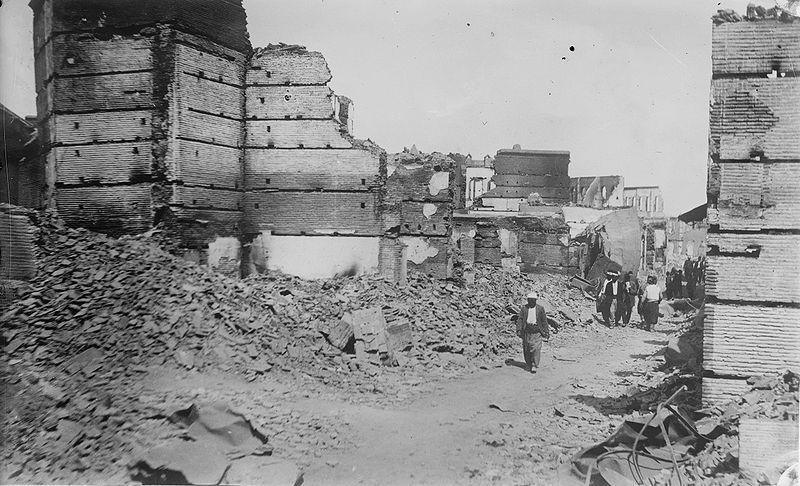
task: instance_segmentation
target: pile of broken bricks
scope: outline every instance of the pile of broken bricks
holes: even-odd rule
[[[429,380],[431,370],[458,372],[501,361],[520,346],[507,307],[521,304],[527,291],[538,290],[555,326],[582,325],[591,320],[591,308],[577,291],[567,289],[562,275],[527,276],[477,265],[474,284],[466,287],[414,273],[405,287],[373,275],[310,281],[280,274],[260,274],[236,281],[171,255],[145,236],[115,239],[80,229],[69,228],[51,211],[37,215],[37,276],[19,289],[19,298],[3,312],[2,359],[4,448],[1,456],[13,481],[52,482],[84,482],[129,464],[136,444],[150,444],[146,425],[165,413],[139,401],[144,378],[155,367],[178,367],[194,371],[217,370],[235,372],[252,381],[267,373],[301,374],[345,394],[360,394],[365,383],[374,390],[381,376],[393,368]]]

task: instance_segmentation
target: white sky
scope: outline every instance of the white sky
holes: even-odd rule
[[[530,0],[244,0],[253,46],[279,42],[302,44],[325,55],[333,74],[332,89],[355,100],[356,135],[371,139],[392,153],[415,143],[420,150],[469,153],[478,158],[517,143],[528,149],[571,150],[571,176],[621,174],[628,185],[660,185],[664,191],[666,212],[674,215],[705,202],[709,95],[711,15],[719,8],[733,8],[744,14],[747,0],[609,0],[599,1]],[[4,0],[0,14],[0,102],[22,115],[35,113],[32,46],[32,16],[26,0]]]

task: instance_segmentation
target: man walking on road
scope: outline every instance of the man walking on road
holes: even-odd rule
[[[534,369],[540,366],[542,339],[549,339],[549,326],[545,310],[542,305],[537,304],[538,296],[537,292],[530,292],[527,296],[527,304],[523,306],[518,315],[516,326],[518,335],[523,339],[523,353],[528,372],[535,372]]]
[[[599,292],[597,296],[598,308],[602,314],[605,325],[610,327],[610,323],[613,313],[614,325],[618,325],[623,314],[622,309],[623,304],[622,297],[622,287],[618,281],[619,273],[615,271],[608,271]]]

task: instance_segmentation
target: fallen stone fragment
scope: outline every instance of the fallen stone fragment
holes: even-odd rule
[[[224,455],[206,444],[176,439],[172,439],[163,444],[148,451],[141,457],[133,461],[130,467],[130,475],[133,480],[148,484],[179,484],[210,485],[219,484],[230,465]]]
[[[103,352],[95,347],[91,347],[83,351],[65,363],[65,369],[72,374],[82,371],[86,374],[90,374],[97,370],[102,365]]]
[[[303,474],[295,463],[287,461],[264,457],[250,456],[235,460],[225,475],[223,483],[228,484],[256,484],[266,486],[299,486],[303,484]]]

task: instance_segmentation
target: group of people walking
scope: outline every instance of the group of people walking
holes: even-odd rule
[[[665,294],[667,299],[674,299],[686,297],[691,299],[695,298],[697,286],[705,282],[706,266],[705,257],[702,256],[695,259],[687,258],[684,263],[682,269],[674,267],[666,273]],[[686,285],[684,293],[684,281]]]
[[[659,305],[662,300],[662,293],[655,276],[648,276],[646,286],[640,288],[632,272],[627,272],[620,281],[619,272],[608,271],[597,296],[597,309],[601,312],[606,325],[610,325],[612,315],[616,326],[621,319],[624,325],[629,325],[634,305],[636,305],[648,332],[652,330],[659,320]],[[538,303],[539,297],[537,292],[530,292],[526,297],[527,302],[516,315],[516,333],[522,340],[525,369],[530,372],[536,372],[540,364],[542,343],[549,339],[549,324],[544,307]]]
[[[658,307],[663,298],[661,290],[657,283],[657,278],[652,275],[648,277],[646,286],[641,289],[632,272],[627,272],[620,282],[620,274],[616,271],[608,271],[597,295],[597,309],[601,314],[606,325],[610,327],[612,316],[614,325],[619,325],[620,319],[625,326],[629,325],[634,305],[636,308],[649,332],[657,323],[659,315]]]

